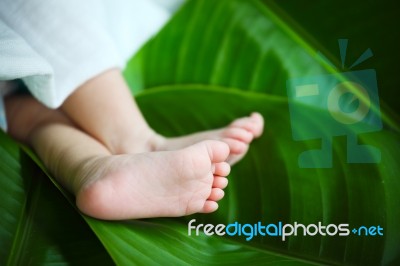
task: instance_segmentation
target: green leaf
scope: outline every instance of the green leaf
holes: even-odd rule
[[[226,197],[221,203],[221,209],[213,215],[199,215],[192,217],[177,219],[152,219],[122,222],[106,222],[84,217],[91,227],[101,240],[116,263],[122,265],[133,263],[141,264],[158,263],[162,261],[178,264],[241,264],[245,262],[261,265],[266,263],[295,264],[302,263],[291,256],[314,261],[336,263],[363,264],[369,262],[390,262],[398,257],[399,237],[397,222],[400,216],[398,209],[399,182],[397,176],[399,170],[393,159],[399,155],[398,135],[386,131],[363,137],[363,141],[388,149],[380,165],[345,165],[342,160],[345,144],[339,140],[335,146],[335,164],[343,164],[343,168],[322,169],[297,169],[297,155],[313,143],[294,142],[291,137],[288,112],[286,108],[287,102],[277,97],[265,96],[212,87],[190,86],[159,89],[140,95],[137,100],[147,119],[155,129],[168,136],[189,133],[208,128],[223,126],[233,118],[255,110],[268,117],[266,131],[262,138],[253,143],[249,153],[243,161],[233,169]],[[219,223],[227,223],[237,221],[244,223],[266,222],[293,222],[314,223],[321,220],[325,223],[340,222],[347,222],[354,226],[364,224],[370,225],[379,224],[386,229],[384,238],[353,237],[345,238],[293,237],[284,243],[276,238],[256,238],[248,242],[241,238],[194,236],[188,236],[186,222],[192,218],[196,218],[198,222]],[[370,212],[371,208],[380,208],[379,212]]]
[[[253,247],[265,250],[277,250],[279,254],[287,254],[312,261],[346,264],[375,264],[386,263],[399,258],[400,238],[398,224],[400,213],[396,207],[400,202],[397,196],[400,191],[399,168],[394,158],[398,158],[400,149],[399,135],[389,131],[384,131],[361,135],[361,142],[373,145],[382,150],[382,162],[378,164],[346,164],[346,144],[341,137],[334,139],[334,167],[326,169],[303,169],[298,167],[297,160],[299,153],[317,145],[315,141],[296,142],[292,140],[287,102],[281,98],[218,88],[211,86],[173,86],[138,95],[137,100],[146,118],[157,131],[169,136],[188,134],[196,131],[223,126],[236,117],[255,111],[262,113],[266,119],[266,130],[263,136],[252,144],[249,154],[241,163],[233,168],[225,198],[221,203],[221,208],[215,215],[197,215],[198,221],[210,223],[229,223],[237,221],[242,223],[275,222],[292,223],[296,221],[305,224],[321,222],[325,224],[349,223],[353,227],[364,225],[380,225],[385,228],[385,237],[305,237],[301,236],[293,237],[284,242],[276,238],[256,238],[249,242],[245,241],[243,237],[236,239],[244,247]],[[316,115],[304,127],[318,127],[321,120],[326,114],[305,107],[303,113]],[[154,238],[149,232],[147,241]],[[193,240],[189,236],[188,243]]]
[[[134,93],[164,85],[179,84],[204,84],[215,85],[227,88],[236,88],[247,91],[254,91],[286,97],[286,82],[292,78],[308,77],[332,74],[340,75],[340,71],[349,71],[349,64],[342,70],[340,61],[334,58],[331,52],[307,34],[276,5],[270,1],[261,2],[256,0],[243,1],[237,0],[219,1],[190,1],[177,13],[166,27],[153,39],[128,63],[125,73],[126,79]],[[381,101],[382,109],[381,116],[387,125],[400,130],[393,117],[393,113],[388,106]],[[378,77],[379,87],[384,80],[384,87],[379,89],[384,92],[385,99],[393,97],[387,96],[392,90],[392,85],[387,87],[385,72],[379,72]],[[396,68],[389,57],[380,54],[381,61],[389,61],[384,70],[391,68]],[[334,66],[325,63],[319,56],[319,52],[333,62]],[[336,35],[330,40],[337,46],[335,54],[339,55],[336,38],[341,37]],[[363,47],[359,41],[355,43],[362,49],[361,53],[369,47]],[[324,3],[315,7],[325,11]],[[352,8],[356,8],[360,3],[349,4]],[[347,64],[351,58],[352,53],[350,49]],[[375,18],[378,26],[380,15]],[[338,4],[337,8],[342,10],[343,6]],[[356,70],[365,69],[357,65]],[[320,88],[328,87],[321,83]],[[342,75],[339,79],[346,79]],[[364,26],[360,21],[360,27]],[[322,81],[328,83],[327,79]]]
[[[297,148],[293,143],[282,145],[282,139],[291,140],[287,102],[280,105],[271,104],[269,100],[286,101],[286,81],[295,78],[336,73],[336,69],[316,59],[319,50],[339,66],[332,54],[298,27],[295,22],[289,20],[276,4],[265,1],[264,5],[257,1],[191,1],[176,15],[170,23],[131,60],[125,72],[125,76],[134,93],[167,85],[179,84],[186,89],[194,84],[203,84],[208,88],[228,90],[238,89],[275,95],[283,97],[272,97],[263,104],[273,106],[265,114],[267,127],[280,132],[269,137],[276,145],[261,140],[253,146],[260,147],[260,152],[252,155],[257,148],[253,147],[248,155],[252,160],[243,162],[234,169],[244,167],[242,174],[258,180],[266,179],[245,192],[246,183],[230,184],[227,195],[229,202],[238,202],[237,195],[242,195],[243,201],[260,190],[259,199],[231,207],[230,211],[219,216],[221,221],[225,216],[237,219],[242,210],[249,210],[246,214],[239,216],[254,222],[261,217],[258,201],[264,203],[268,219],[287,219],[291,221],[301,220],[311,223],[319,220],[325,223],[346,221],[354,226],[378,223],[385,224],[389,231],[383,239],[366,238],[330,239],[297,238],[285,243],[277,241],[268,244],[299,255],[339,263],[361,264],[366,263],[387,263],[398,258],[399,230],[396,224],[399,219],[397,195],[399,191],[398,168],[394,158],[399,145],[399,125],[383,105],[381,115],[386,127],[395,128],[394,132],[380,132],[364,134],[361,138],[366,143],[380,148],[383,157],[381,165],[346,164],[346,137],[335,137],[334,142],[334,169],[300,169],[296,166],[299,152],[320,146],[319,140],[305,142]],[[170,92],[170,104],[163,107],[153,125],[161,133],[175,135],[225,125],[221,123],[208,122],[215,117],[202,107],[204,101],[217,113],[215,119],[225,116],[231,118],[260,109],[248,108],[246,112],[238,112],[245,105],[242,99],[230,104],[227,95],[220,96],[212,105],[212,100],[203,98],[198,95],[190,101],[176,92]],[[305,125],[300,125],[299,131],[307,132],[307,125],[321,132],[321,136],[330,137],[329,131],[321,123],[327,114],[304,106]],[[183,114],[170,114],[172,108],[189,101],[188,107],[179,106],[184,112],[183,122],[174,123],[171,118],[178,121]],[[157,103],[148,110],[143,108],[145,114],[152,115],[158,107],[161,100],[153,100]],[[167,122],[174,125],[173,131],[166,131],[162,128]],[[252,96],[254,101],[265,97],[259,94]],[[195,128],[196,120],[204,127]],[[305,11],[301,15],[306,15],[317,11]],[[354,7],[360,3],[345,3]],[[323,3],[315,8],[323,10]],[[272,161],[269,168],[266,157]],[[336,44],[336,36],[330,40]],[[380,62],[387,59],[381,55]],[[391,140],[385,140],[389,133]],[[219,108],[218,101],[224,104]],[[274,187],[269,191],[268,186]],[[380,77],[386,73],[379,73]]]
[[[381,164],[347,164],[344,159],[346,155],[346,143],[340,138],[334,139],[334,167],[325,169],[306,169],[297,167],[297,158],[301,152],[317,145],[315,141],[296,142],[292,140],[287,102],[281,98],[210,86],[172,86],[149,91],[138,96],[137,101],[147,120],[158,131],[170,137],[225,125],[234,118],[256,110],[267,118],[266,131],[262,137],[254,142],[246,158],[232,169],[229,186],[220,208],[215,214],[172,219],[151,219],[121,222],[105,222],[90,218],[85,218],[118,265],[134,263],[142,265],[161,263],[205,265],[251,263],[257,265],[268,263],[299,264],[303,261],[336,264],[385,264],[399,260],[400,235],[398,224],[400,213],[398,208],[400,187],[398,176],[399,168],[395,160],[400,154],[399,135],[387,130],[361,135],[361,142],[376,146],[383,151]],[[188,236],[186,223],[193,218],[197,219],[197,223],[227,224],[237,221],[241,223],[292,223],[297,222],[307,224],[321,222],[325,224],[349,223],[351,227],[379,225],[384,228],[384,237],[353,236],[341,237],[302,236],[290,237],[285,241],[275,237],[257,237],[247,242],[244,237]],[[326,114],[320,112],[303,127],[317,127],[319,122]],[[315,111],[305,105],[303,113],[308,114]]]
[[[21,149],[18,145],[2,132],[0,132],[0,253],[0,265],[83,265],[95,264],[100,265],[112,265],[110,258],[96,237],[76,211],[64,198],[50,181]]]
[[[351,69],[368,69],[372,68],[377,71],[379,83],[380,96],[398,114],[400,110],[398,102],[398,91],[393,89],[400,87],[400,82],[396,74],[398,62],[400,55],[400,33],[396,22],[398,18],[398,2],[389,0],[375,1],[348,1],[344,0],[326,1],[310,0],[306,3],[299,1],[275,1],[274,10],[282,19],[298,32],[306,33],[301,28],[307,30],[308,39],[320,44],[318,48],[332,60],[340,62],[337,39],[345,38],[349,40],[345,64],[347,68],[354,63],[359,56],[369,47],[372,51],[374,56]],[[272,5],[271,1],[263,1],[268,6]],[[339,63],[337,68],[341,68]]]

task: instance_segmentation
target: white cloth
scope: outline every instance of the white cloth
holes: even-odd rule
[[[57,108],[78,87],[86,81],[106,70],[115,67],[123,68],[126,62],[143,44],[165,24],[173,12],[184,0],[47,0],[0,0],[0,80],[22,79],[34,97],[50,108]]]

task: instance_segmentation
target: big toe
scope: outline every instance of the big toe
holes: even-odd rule
[[[261,114],[257,112],[253,112],[249,117],[245,117],[234,120],[231,124],[230,127],[235,127],[242,128],[252,133],[254,137],[258,137],[262,134],[264,125],[264,120]]]
[[[221,140],[228,144],[230,151],[231,154],[242,154],[246,152],[248,148],[248,144],[245,143],[241,141],[234,139],[226,138]]]
[[[258,137],[262,135],[264,127],[264,120],[263,116],[259,113],[257,112],[253,112],[250,117],[252,121],[253,127],[253,133],[255,137]]]
[[[204,146],[207,150],[207,151],[212,163],[218,163],[226,161],[227,157],[229,156],[230,150],[228,145],[222,141],[208,140],[209,141],[204,141],[199,143],[198,145],[204,145]]]

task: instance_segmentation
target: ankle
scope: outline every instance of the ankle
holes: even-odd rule
[[[68,172],[64,174],[65,178],[59,181],[71,192],[75,195],[78,195],[82,190],[98,180],[104,170],[105,171],[103,164],[103,159],[107,157],[100,155],[98,156],[92,156],[84,159],[79,163],[73,167]]]
[[[165,145],[167,138],[153,131],[153,132],[148,141],[148,143],[150,151],[161,151],[165,150]]]
[[[112,145],[107,145],[109,149],[112,154],[132,154],[137,153],[150,152],[159,150],[164,144],[165,138],[157,133],[153,130],[148,127],[134,133],[124,137],[120,135],[116,144]]]

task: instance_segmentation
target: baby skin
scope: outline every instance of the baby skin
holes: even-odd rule
[[[248,117],[238,118],[224,128],[173,138],[166,138],[154,132],[148,125],[141,114],[118,69],[112,69],[87,82],[75,91],[64,103],[60,109],[52,110],[45,107],[30,96],[11,96],[6,99],[6,110],[9,123],[9,133],[15,138],[32,146],[42,160],[59,182],[76,196],[76,204],[82,212],[95,218],[111,220],[159,217],[175,217],[198,213],[209,213],[218,209],[218,201],[223,198],[231,165],[239,161],[245,155],[252,140],[260,136],[263,130],[263,117],[255,112]]]

